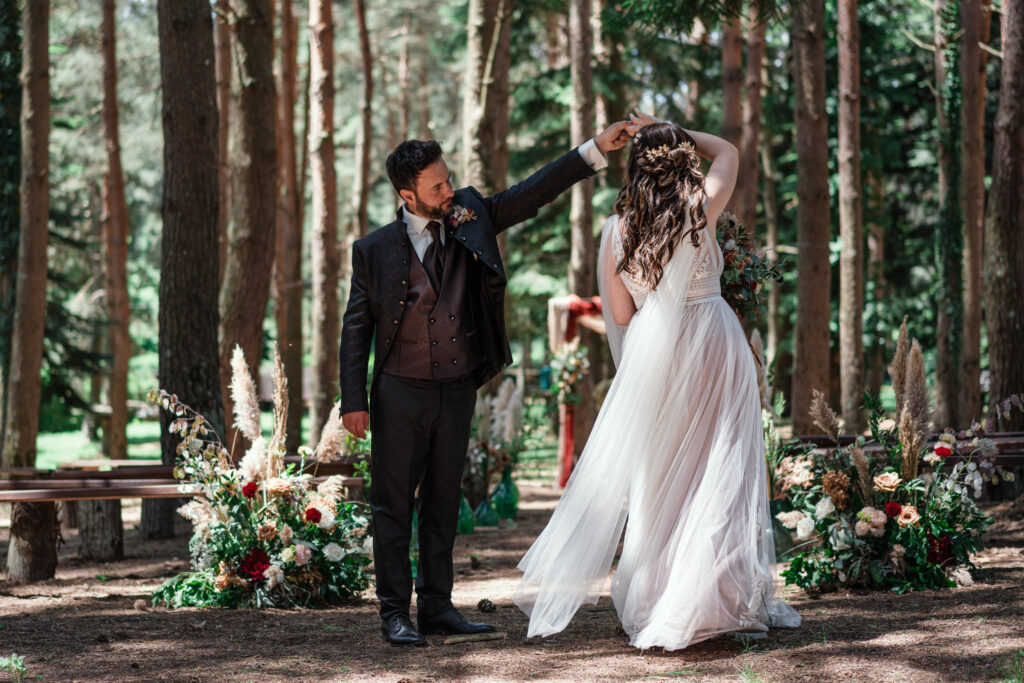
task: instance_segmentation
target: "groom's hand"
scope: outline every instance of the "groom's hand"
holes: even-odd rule
[[[366,431],[369,425],[369,413],[365,411],[357,411],[344,414],[342,416],[343,425],[346,430],[359,439],[365,438]]]
[[[596,137],[594,139],[595,144],[602,155],[607,155],[608,151],[621,149],[630,140],[631,134],[628,129],[631,123],[627,121],[619,121],[610,125]]]

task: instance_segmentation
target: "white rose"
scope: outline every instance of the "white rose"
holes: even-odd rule
[[[815,508],[815,518],[820,521],[835,511],[835,506],[830,496],[826,496],[819,500]]]
[[[321,510],[321,517],[317,525],[321,529],[329,531],[336,526],[336,521],[335,514],[329,510]]]
[[[327,559],[332,562],[340,562],[346,555],[345,550],[337,544],[332,542],[325,546],[322,552]]]
[[[809,517],[804,517],[797,525],[796,531],[797,531],[797,540],[805,540],[811,537],[815,527],[814,520]]]

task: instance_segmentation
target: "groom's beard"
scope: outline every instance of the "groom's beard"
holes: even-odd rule
[[[447,200],[439,206],[435,206],[420,202],[417,197],[417,201],[410,205],[409,209],[414,214],[421,217],[429,219],[443,222],[452,211],[453,203],[452,199]]]

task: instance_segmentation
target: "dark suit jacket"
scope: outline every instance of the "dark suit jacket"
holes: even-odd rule
[[[482,362],[472,373],[478,387],[497,374],[512,361],[504,316],[504,298],[507,280],[499,252],[497,235],[511,226],[535,216],[539,209],[577,182],[593,175],[593,171],[575,148],[511,188],[485,198],[472,186],[456,191],[453,202],[474,211],[476,219],[465,222],[446,234],[446,238],[471,251],[476,258],[469,270],[471,306],[477,326]],[[371,345],[375,354],[375,379],[392,346],[385,342],[384,330],[393,330],[403,317],[409,284],[409,270],[412,259],[417,258],[408,238],[405,222],[400,218],[354,243],[352,254],[352,276],[348,303],[343,322],[340,352],[341,414],[368,410],[366,383]]]

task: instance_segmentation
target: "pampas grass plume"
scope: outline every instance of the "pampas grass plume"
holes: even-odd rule
[[[762,338],[759,330],[755,328],[752,333],[750,339],[750,345],[755,357],[755,362],[762,409],[772,413],[773,410],[771,403],[771,390],[767,379],[765,357]]]
[[[842,430],[842,425],[840,419],[829,406],[825,394],[821,391],[814,388],[812,401],[810,409],[810,415],[817,426],[837,444]]]
[[[345,431],[340,414],[340,401],[333,406],[328,419],[323,427],[318,445],[314,454],[315,461],[328,462],[339,460],[347,432]]]
[[[870,475],[868,459],[864,451],[859,447],[854,445],[850,447],[851,458],[858,474],[858,481],[864,502],[868,504],[872,502],[872,495],[873,483]]]
[[[931,420],[929,393],[927,385],[922,351],[918,341],[914,340],[909,353],[907,363],[903,403],[898,405],[905,405],[909,408],[915,431],[923,436],[928,433]]]
[[[261,435],[260,422],[260,413],[256,389],[242,350],[240,346],[236,345],[233,351],[231,362],[232,373],[230,386],[234,415],[234,425],[250,442],[254,442]]]
[[[918,471],[919,455],[923,441],[922,435],[916,428],[912,411],[907,404],[900,413],[899,436],[902,447],[902,459],[901,476],[904,481],[909,481],[917,476]]]
[[[907,355],[910,349],[908,332],[906,326],[907,316],[905,316],[899,330],[899,334],[895,353],[892,362],[888,368],[892,381],[896,399],[896,405],[902,408],[907,366]]]
[[[274,427],[267,459],[267,478],[273,478],[279,475],[283,467],[283,456],[289,406],[288,391],[288,383],[282,359],[276,344],[274,350],[273,388],[274,408]]]

